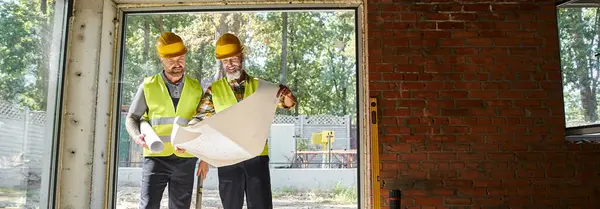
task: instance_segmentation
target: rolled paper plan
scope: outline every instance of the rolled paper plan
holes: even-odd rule
[[[158,136],[154,131],[149,123],[145,121],[142,121],[140,125],[140,129],[141,133],[145,135],[144,139],[149,148],[151,152],[156,153],[162,152],[164,148],[164,144]]]
[[[171,138],[172,145],[185,149],[189,153],[195,156],[213,166],[220,167],[231,165],[254,157],[262,153],[265,146],[276,111],[279,99],[276,95],[279,89],[279,85],[265,81],[260,80],[256,92],[240,102],[202,121],[192,125],[184,126],[174,123]]]

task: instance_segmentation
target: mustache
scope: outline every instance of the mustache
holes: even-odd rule
[[[225,69],[229,70],[239,70],[242,68],[239,66],[232,66]]]

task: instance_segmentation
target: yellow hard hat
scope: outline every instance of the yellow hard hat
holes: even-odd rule
[[[217,40],[216,45],[216,58],[220,60],[223,59],[235,56],[241,53],[242,53],[243,47],[241,44],[240,40],[234,35],[230,33],[225,33]]]
[[[187,51],[186,47],[184,46],[183,41],[179,36],[171,32],[165,32],[160,35],[160,36],[157,41],[156,45],[156,49],[159,56],[165,58],[169,58],[179,56],[185,54]]]

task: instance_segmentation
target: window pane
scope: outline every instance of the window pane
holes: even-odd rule
[[[600,46],[599,33],[600,20],[599,7],[593,7],[583,8],[558,8],[558,24],[559,32],[561,61],[563,78],[563,87],[566,123],[566,127],[573,127],[589,125],[595,125],[600,123],[598,116],[599,112],[598,104],[599,96],[598,91],[600,83],[599,74],[600,70],[599,59],[600,50],[598,46]]]
[[[188,48],[186,63],[186,74],[199,80],[205,90],[214,80],[223,77],[219,72],[220,63],[215,59],[215,42],[220,35],[228,32],[238,35],[245,48],[244,68],[251,75],[271,82],[284,83],[294,92],[299,104],[289,110],[279,109],[270,130],[269,140],[271,184],[274,208],[358,208],[357,165],[357,74],[355,10],[342,11],[253,12],[162,14],[130,14],[126,19],[124,67],[122,71],[121,108],[121,117],[125,118],[138,88],[144,77],[160,73],[163,68],[156,53],[155,44],[160,32],[171,31],[181,36]],[[142,150],[126,132],[125,119],[121,119],[120,126],[117,209],[136,208],[140,197],[140,182],[143,161]],[[204,183],[203,208],[222,208],[218,190],[217,169],[212,167]],[[168,194],[165,190],[160,206],[166,209]]]
[[[0,27],[2,31],[0,35],[0,145],[0,207],[17,208],[47,208],[50,180],[52,163],[56,110],[59,99],[57,95],[59,80],[59,69],[62,52],[61,48],[65,20],[63,15],[64,5],[63,1],[43,0],[32,0],[30,1],[0,1]]]

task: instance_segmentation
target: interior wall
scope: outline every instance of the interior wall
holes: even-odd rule
[[[595,199],[600,195],[600,152],[600,145],[585,144],[577,145],[566,142],[564,134],[565,129],[555,3],[551,0],[461,1],[408,1],[372,0],[368,3],[369,71],[369,95],[379,98],[380,118],[379,127],[381,174],[384,189],[382,197],[387,206],[387,189],[402,189],[402,208],[599,208],[600,201]]]

